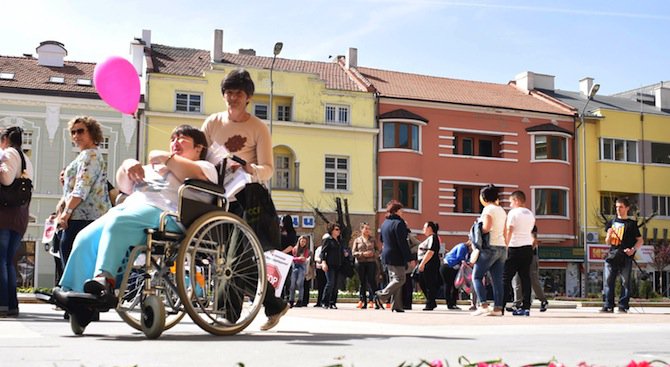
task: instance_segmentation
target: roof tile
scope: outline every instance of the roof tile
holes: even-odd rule
[[[99,98],[94,86],[85,86],[76,84],[78,79],[93,79],[94,63],[70,61],[65,61],[63,67],[55,67],[38,65],[38,60],[31,57],[22,57],[0,56],[0,73],[14,73],[14,80],[0,79],[0,88],[4,91],[12,91],[36,94],[42,93],[52,95],[57,94],[65,95],[75,93],[78,97],[93,98]],[[64,84],[49,82],[49,78],[53,76],[64,77]]]

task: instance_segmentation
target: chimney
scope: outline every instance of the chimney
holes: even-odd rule
[[[152,43],[151,42],[151,30],[142,30],[142,41],[144,41],[146,47],[152,48],[151,47]]]
[[[346,59],[346,68],[348,69],[352,67],[357,67],[357,48],[354,48],[350,47],[348,51],[348,56]]]
[[[662,84],[655,89],[654,88],[655,102],[655,106],[660,109],[667,110],[665,109],[670,109],[670,88],[665,88]]]
[[[223,30],[219,29],[215,29],[214,32],[214,40],[212,56],[212,61],[215,62],[221,62],[223,58]]]
[[[44,41],[35,49],[38,54],[38,65],[45,66],[60,67],[64,67],[64,57],[68,54],[62,43],[55,41]]]
[[[581,94],[588,97],[589,93],[590,92],[593,85],[593,80],[595,80],[591,77],[583,77],[579,82],[579,88],[580,94]]]
[[[554,82],[555,76],[546,74],[541,74],[528,71],[516,75],[515,77],[516,87],[521,90],[527,92],[537,89],[545,90],[554,91]]]
[[[130,48],[131,60],[134,67],[139,77],[143,75],[144,57],[145,56],[144,52],[145,44],[143,40],[139,38],[135,38],[130,44]]]
[[[244,49],[240,48],[238,52],[240,54],[238,55],[252,56],[256,56],[256,51],[253,49]]]

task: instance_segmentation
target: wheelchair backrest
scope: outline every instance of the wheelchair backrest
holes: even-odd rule
[[[225,197],[225,192],[224,188],[215,184],[201,180],[187,179],[179,189],[179,197],[178,214],[180,223],[187,229],[196,219],[209,212],[217,210],[228,210],[228,203]]]

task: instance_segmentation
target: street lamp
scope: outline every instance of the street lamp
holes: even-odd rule
[[[275,61],[277,56],[281,51],[283,47],[283,42],[276,42],[274,46],[273,52],[273,56],[270,71],[270,101],[269,105],[270,127],[271,136],[272,135],[273,127],[273,70]]]
[[[589,258],[587,236],[587,213],[588,209],[587,198],[587,186],[586,173],[587,175],[586,164],[587,160],[586,155],[586,134],[585,115],[586,109],[589,103],[594,97],[600,88],[600,84],[593,84],[588,94],[586,103],[583,108],[579,116],[580,122],[579,126],[582,130],[582,179],[583,185],[582,198],[583,202],[582,211],[582,236],[584,251],[584,286],[582,290],[582,297],[588,297],[588,279],[590,271],[589,262]]]

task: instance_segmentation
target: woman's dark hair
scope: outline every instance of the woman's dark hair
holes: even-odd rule
[[[436,223],[431,221],[429,221],[425,223],[428,227],[432,229],[433,233],[437,234],[439,230],[439,224]]]
[[[388,217],[395,214],[400,210],[404,207],[403,206],[399,201],[395,200],[392,200],[387,203],[386,208],[386,217]]]
[[[202,148],[199,159],[201,160],[205,160],[207,155],[207,148],[208,146],[206,137],[204,133],[199,129],[190,125],[184,124],[175,128],[172,132],[171,136],[171,140],[175,138],[180,136],[184,136],[192,138],[194,142],[194,147],[201,146]]]
[[[295,232],[295,230],[293,226],[293,220],[291,216],[289,215],[284,215],[281,219],[281,227],[285,230]]]
[[[20,151],[21,147],[23,138],[23,129],[18,126],[13,126],[3,130],[0,134],[0,138],[6,138],[8,141],[10,146]]]
[[[102,142],[104,138],[102,132],[100,124],[93,117],[87,116],[79,116],[72,119],[68,122],[68,129],[72,129],[75,124],[80,123],[84,124],[87,130],[95,145],[98,146]]]
[[[488,203],[496,202],[499,198],[499,189],[492,184],[490,184],[480,189],[480,194],[484,201]]]
[[[340,226],[336,223],[328,223],[326,227],[327,233],[331,235],[332,237],[332,233],[336,228],[340,228]]]
[[[221,83],[221,91],[223,95],[226,90],[230,89],[235,90],[240,90],[244,91],[247,95],[249,97],[253,96],[255,90],[255,86],[253,81],[248,71],[244,69],[240,68],[241,69],[236,69],[230,72]]]

